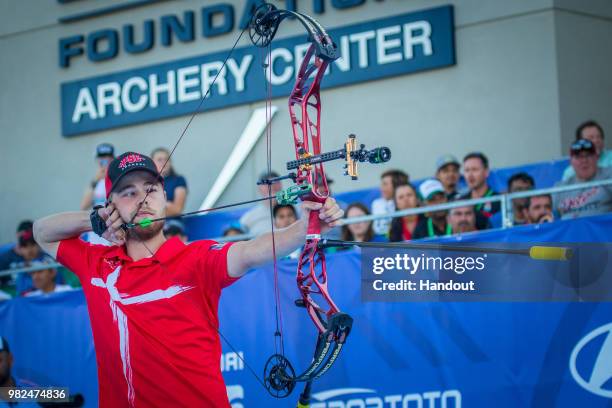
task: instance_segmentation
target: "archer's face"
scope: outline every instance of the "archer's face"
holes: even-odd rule
[[[166,200],[165,193],[161,184],[155,177],[147,172],[141,171],[133,171],[123,177],[115,189],[111,197],[123,220],[127,222],[132,219],[137,210],[139,211],[134,219],[135,223],[145,218],[160,218],[165,216]],[[138,209],[139,204],[145,199],[146,195],[146,199],[139,210]],[[156,225],[163,226],[163,223],[153,223]]]

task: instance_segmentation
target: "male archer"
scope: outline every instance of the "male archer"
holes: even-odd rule
[[[177,238],[166,239],[163,234],[163,222],[154,222],[147,228],[137,227],[126,230],[121,227],[127,222],[164,217],[166,204],[163,182],[151,158],[138,153],[127,152],[113,160],[109,165],[106,176],[107,205],[92,212],[69,212],[49,216],[36,221],[34,225],[35,239],[43,249],[76,274],[81,281],[88,305],[97,357],[100,407],[228,407],[229,403],[220,369],[221,346],[218,334],[218,302],[222,289],[236,281],[249,269],[272,260],[272,235],[268,233],[249,241],[221,245],[209,240],[199,241],[186,245]],[[303,202],[301,219],[286,228],[276,231],[276,251],[280,257],[287,255],[304,243],[310,210],[320,210],[320,222],[323,233],[334,226],[344,213],[331,197],[325,203]],[[115,245],[110,247],[89,244],[79,239],[80,234],[93,229]]]

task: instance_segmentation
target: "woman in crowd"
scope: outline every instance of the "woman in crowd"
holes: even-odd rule
[[[181,214],[183,212],[187,195],[187,184],[184,177],[176,173],[169,158],[170,154],[168,150],[160,147],[154,150],[151,154],[151,158],[155,163],[159,172],[164,179],[164,187],[167,197],[167,216],[173,216]]]
[[[418,222],[418,215],[410,215],[406,216],[393,218],[390,229],[389,236],[389,240],[392,242],[396,242],[410,240],[412,239],[412,234]],[[396,186],[394,193],[394,198],[396,210],[402,210],[414,208],[419,206],[417,191],[410,183],[407,183]]]
[[[367,242],[372,241],[375,237],[371,221],[366,221],[352,224],[343,225],[341,234],[342,240],[347,241]],[[345,218],[359,217],[367,215],[370,215],[368,208],[359,202],[349,204],[346,209]]]

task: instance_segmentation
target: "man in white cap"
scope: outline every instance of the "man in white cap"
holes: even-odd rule
[[[415,228],[413,235],[413,239],[432,237],[447,235],[451,235],[452,231],[450,226],[447,222],[447,210],[438,210],[425,213],[425,218],[421,219]],[[426,206],[442,204],[448,201],[444,187],[440,181],[436,179],[430,179],[423,182],[419,187],[419,194]]]

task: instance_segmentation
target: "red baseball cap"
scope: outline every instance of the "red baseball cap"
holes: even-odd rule
[[[142,154],[134,152],[126,152],[115,158],[110,164],[109,164],[105,178],[106,198],[108,199],[110,194],[124,176],[130,172],[135,171],[145,171],[155,176],[157,180],[163,184],[164,180],[157,170],[156,166],[151,158]]]

